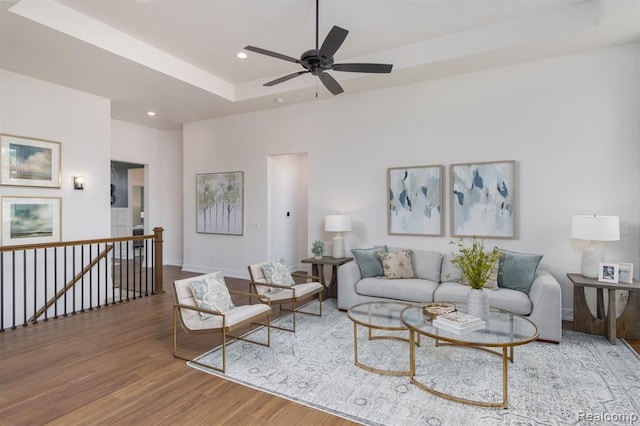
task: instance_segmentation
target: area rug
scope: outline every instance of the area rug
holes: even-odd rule
[[[271,348],[240,341],[232,343],[227,347],[227,372],[223,374],[189,363],[193,367],[205,372],[367,425],[523,425],[632,424],[640,421],[640,358],[623,340],[612,346],[604,337],[565,331],[560,345],[536,342],[515,348],[515,362],[509,365],[508,409],[489,409],[462,404],[432,395],[411,384],[408,377],[393,377],[368,372],[354,365],[353,324],[344,312],[338,311],[334,298],[323,302],[323,317],[297,315],[297,333],[272,329]],[[416,355],[417,379],[441,391],[465,398],[501,401],[501,358],[478,350],[447,346],[436,347],[431,339],[423,338]],[[375,367],[400,370],[408,369],[408,343],[388,340],[367,341],[365,328],[358,328],[359,361]],[[198,357],[198,361],[208,365],[220,365],[221,353],[215,350]],[[253,338],[265,338],[266,330],[260,329],[252,333]],[[289,322],[290,316],[278,321]]]

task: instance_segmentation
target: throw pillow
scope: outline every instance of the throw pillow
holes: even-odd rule
[[[351,249],[352,253],[359,267],[361,274],[361,278],[375,277],[384,275],[381,259],[377,255],[377,253],[387,253],[387,245],[382,246],[377,246],[373,248],[365,249]]]
[[[493,273],[489,277],[483,288],[494,290],[498,289],[498,284],[497,280],[498,272],[500,264],[500,258],[495,260],[494,268],[495,266]],[[468,279],[462,274],[459,282],[462,284],[469,285]]]
[[[529,254],[507,251],[496,247],[500,254],[497,282],[499,287],[517,290],[528,294],[532,283],[534,279],[537,268],[543,256],[534,254]]]
[[[286,263],[284,259],[280,259],[272,262],[263,266],[263,271],[266,281],[270,284],[274,284],[286,286],[293,286],[295,283]],[[282,290],[280,289],[274,289],[277,290]]]
[[[413,278],[415,277],[412,265],[411,258],[412,249],[404,249],[396,252],[381,253],[377,253],[377,256],[381,259],[385,278],[390,279],[396,279]]]
[[[202,280],[194,280],[189,283],[197,306],[206,309],[215,310],[220,312],[224,312],[235,307],[233,303],[222,273],[216,272],[207,276]],[[200,313],[202,320],[207,319],[213,315],[205,313]]]

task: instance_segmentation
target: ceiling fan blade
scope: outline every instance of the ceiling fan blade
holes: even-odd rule
[[[337,95],[343,92],[343,90],[339,83],[330,75],[326,73],[323,73],[318,76],[323,84],[333,95]]]
[[[284,76],[272,81],[268,82],[262,85],[265,86],[270,87],[276,85],[294,78],[302,74],[310,72],[311,71],[305,70],[307,71],[301,71]]]
[[[243,49],[250,51],[268,56],[274,57],[280,59],[296,63],[300,63],[302,62],[298,59],[285,55],[275,52],[274,52],[264,49],[252,46],[247,46]]]
[[[374,73],[390,73],[392,69],[393,65],[391,64],[385,64],[363,63],[347,63],[343,64],[333,64],[332,70],[336,71],[349,72]]]
[[[338,26],[334,26],[327,35],[320,49],[320,55],[331,59],[343,43],[347,36],[349,31]]]

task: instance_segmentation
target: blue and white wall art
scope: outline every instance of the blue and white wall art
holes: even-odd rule
[[[395,168],[388,168],[388,234],[414,235],[425,235],[440,236],[443,232],[442,199],[443,165],[422,166]]]
[[[451,165],[450,173],[451,225],[451,236],[456,237],[472,236],[498,238],[515,238],[514,221],[514,204],[515,184],[514,173],[515,161],[501,161],[497,162],[459,164]]]

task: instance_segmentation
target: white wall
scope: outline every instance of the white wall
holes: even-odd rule
[[[62,240],[74,240],[110,237],[109,167],[111,123],[110,118],[110,100],[6,71],[0,69],[0,132],[61,142],[61,189],[2,186],[1,196],[61,197],[61,222]],[[85,189],[81,191],[73,190],[73,176],[85,176]]]
[[[145,232],[152,233],[154,227],[159,226],[164,227],[164,264],[182,265],[182,136],[181,131],[163,131],[112,119],[111,159],[118,161],[145,164],[147,168],[145,179]]]
[[[235,170],[245,171],[245,223],[255,220],[265,224],[267,217],[267,155],[309,151],[309,241],[332,238],[322,231],[323,215],[337,211],[352,214],[352,232],[346,234],[347,249],[383,244],[449,252],[449,196],[445,197],[445,234],[444,238],[388,236],[386,216],[386,172],[388,167],[502,160],[517,160],[517,239],[488,241],[506,249],[543,254],[542,267],[551,271],[562,285],[565,315],[572,309],[572,288],[565,273],[579,271],[581,251],[587,243],[569,239],[571,216],[580,212],[618,215],[629,230],[618,242],[605,244],[607,259],[633,261],[638,272],[640,212],[640,124],[640,45],[636,44],[517,65],[406,86],[283,107],[184,124],[184,269],[199,271],[219,269],[230,275],[246,276],[246,265],[267,258],[267,235],[265,229],[246,228],[242,237],[195,234],[194,185],[196,173]],[[214,262],[209,254],[219,253]]]

